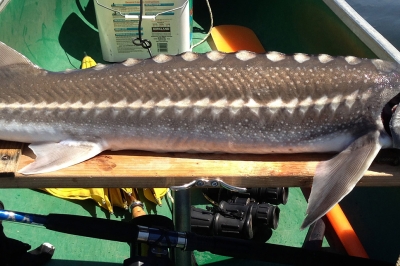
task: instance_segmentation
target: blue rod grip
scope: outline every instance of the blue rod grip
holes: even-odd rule
[[[46,216],[42,215],[33,214],[4,210],[0,210],[0,220],[23,223],[29,224],[40,225],[44,226],[47,220]]]

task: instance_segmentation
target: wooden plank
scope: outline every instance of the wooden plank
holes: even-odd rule
[[[18,162],[23,146],[23,143],[13,142],[0,141],[0,178],[4,176],[14,176],[14,175],[17,170]]]
[[[299,154],[277,155],[244,155],[218,154],[156,153],[136,151],[126,151],[112,152],[108,151],[77,165],[51,173],[25,176],[18,173],[14,175],[9,173],[0,178],[0,187],[24,187],[29,188],[56,187],[167,187],[186,184],[194,180],[202,178],[222,180],[232,185],[242,187],[293,186],[310,186],[318,161],[330,159],[334,154]],[[400,167],[391,165],[400,162],[399,155],[392,150],[384,150],[380,154],[358,185],[363,186],[400,186]],[[19,169],[33,161],[32,154],[27,148],[19,158]]]

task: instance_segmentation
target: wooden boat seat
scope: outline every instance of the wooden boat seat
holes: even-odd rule
[[[149,187],[163,187],[180,186],[199,179],[218,179],[236,187],[277,187],[282,186],[295,187],[304,187],[311,186],[314,173],[318,161],[330,159],[335,154],[304,154],[270,155],[199,154],[177,153],[157,153],[138,151],[120,151],[116,152],[106,151],[95,157],[82,163],[54,172],[27,176],[17,173],[19,169],[33,161],[32,152],[21,143],[0,141],[0,188],[39,188],[48,187],[52,188],[85,187],[134,187],[138,188]],[[395,166],[400,163],[400,155],[398,150],[383,150],[377,157],[367,173],[357,185],[362,186],[400,186],[400,166]]]

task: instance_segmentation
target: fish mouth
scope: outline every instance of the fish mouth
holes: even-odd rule
[[[392,136],[392,133],[390,129],[390,123],[392,116],[396,110],[400,102],[400,93],[394,97],[387,103],[386,104],[382,110],[381,114],[381,118],[384,128],[386,132],[389,136]]]

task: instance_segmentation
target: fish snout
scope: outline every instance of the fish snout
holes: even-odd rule
[[[391,135],[392,136],[393,148],[395,148],[400,149],[400,108],[392,108],[394,111],[390,120],[389,126]]]

